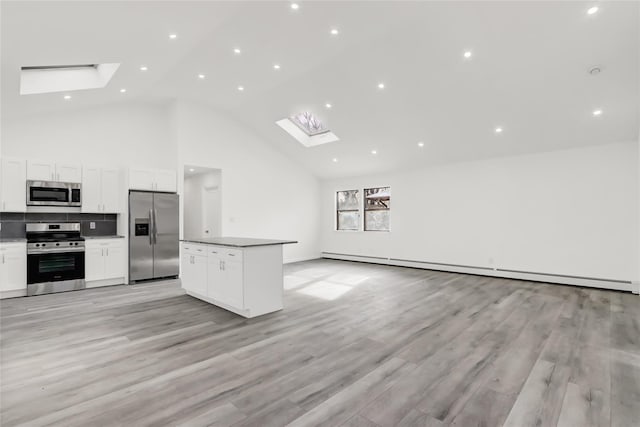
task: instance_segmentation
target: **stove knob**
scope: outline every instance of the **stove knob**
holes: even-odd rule
[[[44,243],[40,245],[43,247],[47,245]]]
[[[76,241],[75,246],[78,246],[78,243]]]
[[[38,247],[41,245],[38,243],[36,243],[35,246]]]
[[[61,244],[57,243],[56,242],[56,246],[59,246]]]
[[[72,245],[74,244],[71,242],[69,242],[70,247]]]

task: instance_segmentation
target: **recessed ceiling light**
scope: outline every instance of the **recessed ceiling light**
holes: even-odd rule
[[[177,34],[170,34],[169,37],[171,39],[175,39],[177,38]]]
[[[274,64],[273,67],[275,70],[278,70],[282,67],[278,64]]]
[[[592,15],[598,12],[599,8],[597,6],[593,6],[587,10],[587,14]]]
[[[337,158],[333,158],[332,160],[334,163],[339,161],[338,160]]]
[[[330,103],[326,103],[325,106],[327,109],[331,109],[332,108],[332,104]]]
[[[378,83],[377,87],[380,89],[384,89],[385,88],[385,84],[381,82],[382,83]]]
[[[296,3],[291,3],[290,7],[292,8],[290,9],[297,10],[299,9],[299,5]]]
[[[424,142],[418,142],[418,147],[422,147],[420,148],[424,147],[425,143],[424,145]]]
[[[126,91],[126,88],[122,88],[121,90],[120,88],[120,93],[126,93],[127,89]]]
[[[206,76],[203,74],[198,74],[198,78],[201,79],[205,79]]]
[[[376,155],[377,154],[377,150],[373,150],[372,149],[371,154]]]
[[[470,51],[465,51],[463,55],[464,57],[464,58],[468,59],[471,58],[472,54],[472,52]]]
[[[189,168],[189,172],[193,172],[196,170],[193,168]]]
[[[64,100],[69,100],[71,99],[71,95],[64,95]]]
[[[233,51],[236,54],[241,54],[241,50],[238,48],[234,48]]]
[[[503,132],[503,128],[501,127],[496,127],[495,130],[496,133],[501,133]]]
[[[140,71],[147,71],[148,69],[148,67],[146,66],[141,66],[140,69]]]
[[[244,91],[244,87],[242,86],[238,86],[237,89],[239,91]]]
[[[333,35],[337,35],[339,34],[339,30],[335,28],[334,28],[330,30],[330,34]]]
[[[592,114],[595,116],[599,116],[602,115],[603,111],[600,109],[596,109],[598,110],[594,110]]]

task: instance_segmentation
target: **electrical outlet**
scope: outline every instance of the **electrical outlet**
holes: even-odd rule
[[[96,223],[94,222],[90,222],[90,229],[92,229],[92,230],[96,228]]]

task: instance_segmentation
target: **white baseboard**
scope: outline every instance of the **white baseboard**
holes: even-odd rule
[[[86,288],[91,288],[107,286],[120,285],[125,284],[124,276],[120,278],[110,279],[91,281],[87,281],[86,284]]]
[[[0,299],[12,298],[19,297],[23,297],[27,295],[27,292],[26,287],[25,289],[21,289],[4,291],[0,292]]]
[[[450,264],[398,259],[394,258],[374,257],[344,254],[328,252],[322,252],[323,258],[396,266],[442,271],[487,276],[539,282],[589,287],[623,291],[632,292],[636,289],[631,281],[584,277],[512,270],[508,269],[480,267]]]

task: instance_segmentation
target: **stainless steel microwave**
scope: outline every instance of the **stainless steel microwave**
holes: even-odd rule
[[[39,181],[27,180],[27,200],[26,204],[29,206],[56,206],[81,207],[81,184],[77,183],[58,182],[48,181]]]

